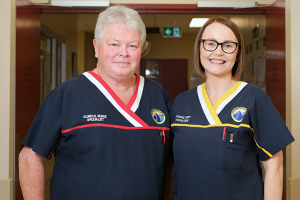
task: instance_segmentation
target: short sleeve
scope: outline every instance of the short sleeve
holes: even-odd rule
[[[294,141],[294,139],[280,115],[268,95],[260,88],[255,88],[259,91],[252,93],[255,94],[255,102],[254,107],[250,112],[251,127],[253,127],[254,131],[254,136],[256,144],[257,150],[261,160],[263,161],[268,159],[283,149],[288,145]]]
[[[61,138],[61,127],[63,96],[63,90],[60,88],[55,88],[49,95],[41,105],[35,118],[21,144],[32,148],[34,152],[46,158],[50,158],[53,151],[55,147],[59,142]]]

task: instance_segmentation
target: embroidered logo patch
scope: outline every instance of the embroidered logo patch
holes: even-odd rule
[[[151,111],[151,115],[153,119],[157,124],[161,124],[164,123],[165,119],[165,114],[161,111],[157,109],[152,109]]]
[[[234,121],[239,122],[241,122],[243,119],[247,111],[248,110],[244,107],[237,107],[233,109],[231,113],[231,115]]]

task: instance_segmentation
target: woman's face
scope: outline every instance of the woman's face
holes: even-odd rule
[[[98,66],[101,76],[117,79],[121,80],[132,76],[139,65],[141,56],[142,43],[140,33],[132,29],[127,28],[123,26],[115,24],[111,24],[104,27],[101,40],[99,45],[94,39],[95,56],[98,60]]]
[[[225,77],[232,76],[232,69],[237,59],[237,53],[239,49],[237,47],[236,51],[230,54],[225,53],[222,49],[220,44],[217,49],[212,52],[208,51],[203,48],[203,41],[200,44],[200,60],[205,70],[205,74],[207,78],[212,77],[210,76],[217,77]],[[214,22],[206,27],[202,35],[202,39],[206,39],[213,40],[219,43],[228,42],[234,42],[239,43],[233,32],[230,28],[220,23]]]

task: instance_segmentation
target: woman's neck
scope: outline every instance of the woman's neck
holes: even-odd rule
[[[228,78],[207,78],[206,81],[205,85],[207,93],[212,104],[213,105],[227,92],[235,85],[236,85],[238,81],[232,79],[232,77]]]

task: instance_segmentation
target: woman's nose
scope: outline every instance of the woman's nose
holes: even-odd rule
[[[217,48],[214,52],[215,54],[220,55],[224,54],[221,44],[220,46],[219,44]]]

